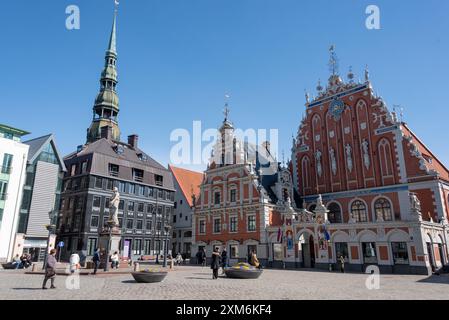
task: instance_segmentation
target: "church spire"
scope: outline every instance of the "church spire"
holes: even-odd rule
[[[107,137],[109,139],[119,141],[120,139],[120,131],[117,118],[119,111],[119,99],[116,91],[116,87],[118,82],[116,64],[117,60],[116,39],[116,35],[117,11],[118,1],[115,1],[115,7],[112,28],[107,49],[105,55],[105,65],[101,74],[100,85],[100,90],[96,98],[93,109],[93,117],[91,125],[87,131],[87,143],[90,143],[102,138],[101,133],[102,129],[101,128],[106,126],[111,128],[112,135]]]

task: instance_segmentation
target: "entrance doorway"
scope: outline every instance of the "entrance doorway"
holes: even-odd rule
[[[314,268],[315,266],[315,248],[313,235],[309,235],[306,233],[300,236],[299,241],[298,250],[300,250],[300,255],[302,259],[302,267],[307,268]]]
[[[434,272],[436,270],[434,254],[433,248],[433,244],[429,242],[427,242],[427,248],[429,259],[430,265],[431,263],[432,272]]]

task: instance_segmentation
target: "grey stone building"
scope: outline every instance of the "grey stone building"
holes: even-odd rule
[[[109,203],[114,187],[118,188],[121,198],[119,210],[119,219],[121,232],[120,253],[122,257],[135,259],[143,255],[163,254],[164,248],[170,248],[169,232],[165,227],[169,225],[169,218],[173,211],[174,195],[173,175],[167,169],[138,148],[138,135],[129,135],[127,142],[120,141],[120,130],[118,124],[119,103],[116,87],[117,83],[116,16],[114,16],[113,26],[105,59],[105,66],[101,75],[100,90],[94,103],[92,123],[87,131],[87,140],[85,144],[78,147],[76,151],[63,158],[67,169],[63,184],[58,225],[58,241],[64,241],[63,257],[67,258],[73,252],[81,253],[81,258],[92,256],[96,247],[100,246],[100,236],[109,217]]]

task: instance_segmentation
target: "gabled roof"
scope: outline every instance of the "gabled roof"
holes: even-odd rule
[[[181,189],[181,191],[191,207],[193,206],[193,202],[192,198],[193,194],[197,200],[200,194],[200,186],[203,180],[203,173],[198,172],[180,168],[169,165],[169,168]]]
[[[29,164],[35,161],[36,159],[40,154],[45,146],[49,143],[52,145],[54,151],[60,165],[63,171],[66,171],[66,168],[63,159],[60,155],[55,142],[54,136],[53,134],[49,134],[47,135],[23,142],[25,144],[29,145],[28,160]]]

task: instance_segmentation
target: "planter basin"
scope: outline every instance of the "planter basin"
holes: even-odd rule
[[[225,271],[226,276],[230,278],[243,279],[255,279],[259,278],[263,271],[258,269],[242,270],[237,269],[233,268],[226,268]]]
[[[142,271],[144,272],[132,272],[132,275],[136,281],[136,282],[141,283],[154,283],[163,281],[167,275],[167,272],[148,272]]]

